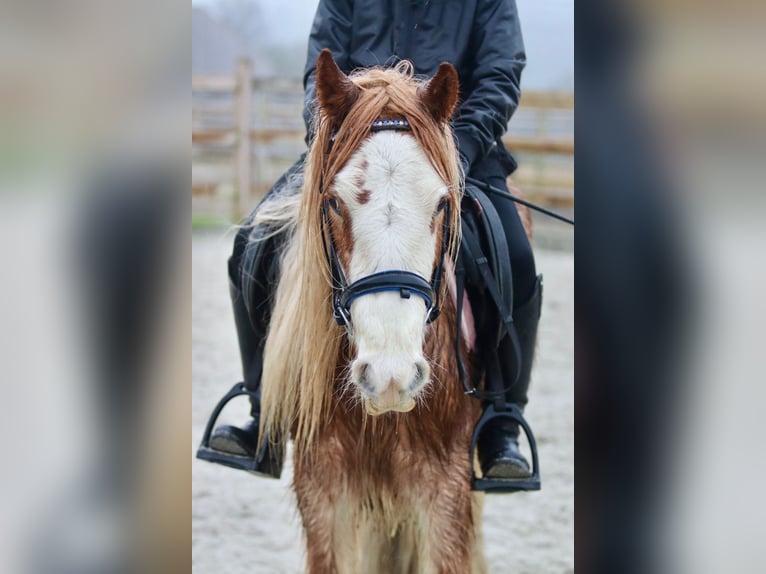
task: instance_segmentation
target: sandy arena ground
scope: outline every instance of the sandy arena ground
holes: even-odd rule
[[[539,350],[530,391],[530,403],[526,412],[538,440],[543,486],[540,492],[488,496],[484,513],[485,550],[492,573],[573,573],[574,556],[573,345],[573,255],[569,252],[536,250],[538,269],[545,277],[544,309],[540,330]],[[194,459],[193,468],[193,570],[199,574],[299,573],[303,571],[303,546],[298,516],[290,486],[292,471],[289,463],[280,481],[261,478]],[[217,401],[241,375],[235,331],[230,306],[225,266],[232,238],[213,233],[197,233],[193,239],[193,420],[191,457],[199,443],[207,418]],[[243,421],[248,413],[246,399],[226,409],[222,421]]]

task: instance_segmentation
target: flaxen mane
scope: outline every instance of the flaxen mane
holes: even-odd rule
[[[282,259],[281,274],[264,355],[261,436],[267,431],[272,440],[284,440],[291,434],[300,452],[310,455],[319,431],[338,407],[337,384],[345,375],[337,366],[348,364],[345,332],[337,326],[331,314],[331,280],[323,247],[320,214],[323,187],[331,185],[334,178],[370,134],[370,127],[375,119],[393,117],[408,119],[413,135],[437,173],[449,185],[452,207],[451,246],[456,245],[459,216],[458,202],[461,180],[453,137],[448,123],[437,124],[418,96],[424,84],[413,77],[412,66],[406,61],[391,69],[368,69],[352,74],[349,79],[361,89],[358,97],[339,126],[321,110],[315,119],[315,136],[306,161],[303,188],[299,198],[277,194],[272,205],[262,208],[260,218],[273,222],[280,220],[294,228],[293,237]]]

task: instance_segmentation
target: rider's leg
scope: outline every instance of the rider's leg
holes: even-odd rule
[[[501,219],[508,246],[511,263],[514,299],[513,304],[514,310],[522,305],[532,297],[537,275],[533,250],[524,228],[515,203],[490,193],[489,198]],[[508,192],[504,175],[492,174],[482,179],[488,184],[496,188]]]
[[[506,401],[517,405],[523,409],[526,404],[536,341],[542,294],[541,278],[537,276],[533,252],[514,203],[490,194],[490,198],[502,221],[511,260],[513,281],[513,317],[521,348],[521,362],[519,378],[506,394]],[[479,441],[479,453],[483,474],[488,477],[510,479],[527,477],[531,474],[529,464],[520,451],[518,443],[519,429],[517,424],[508,418],[499,418],[489,422]],[[511,380],[515,372],[514,358],[510,338],[506,336],[501,342],[499,349],[500,366],[506,383]],[[489,170],[482,179],[494,187],[507,191],[505,177],[500,170]]]
[[[249,391],[259,392],[262,366],[262,348],[265,338],[264,333],[254,327],[248,311],[240,284],[238,272],[233,278],[230,271],[230,293],[241,358],[245,386]],[[256,398],[251,397],[251,418],[241,428],[233,425],[222,425],[213,430],[209,444],[212,449],[242,456],[254,457],[257,444],[260,406]],[[240,238],[238,233],[234,252],[229,261],[230,268],[238,269],[237,242]]]
[[[241,357],[244,380],[247,389],[257,394],[251,398],[251,418],[241,426],[221,425],[212,432],[209,448],[227,453],[251,458],[256,455],[260,410],[259,398],[262,367],[262,354],[270,317],[273,291],[277,281],[279,255],[284,237],[277,235],[255,242],[253,237],[267,230],[252,227],[251,223],[257,211],[257,207],[235,237],[233,251],[228,263],[228,270],[233,310]],[[299,178],[304,159],[303,155],[274,185],[266,197],[285,186],[291,177]],[[278,470],[267,465],[263,470],[264,474],[278,476]]]
[[[530,466],[520,451],[518,443],[519,431],[518,424],[507,418],[499,418],[490,421],[480,437],[479,452],[483,475],[493,478],[523,478],[530,475]],[[517,405],[523,410],[528,401],[527,394],[529,388],[542,300],[542,284],[540,276],[534,285],[532,294],[527,301],[514,309],[513,317],[521,348],[521,362],[519,378],[506,394],[506,401]],[[505,375],[505,381],[509,381],[515,370],[510,360],[514,356],[508,337],[501,343],[499,354],[501,361],[501,369]]]

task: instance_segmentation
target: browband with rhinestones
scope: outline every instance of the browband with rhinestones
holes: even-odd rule
[[[404,131],[411,131],[410,123],[406,119],[398,118],[388,118],[386,119],[379,119],[374,121],[371,125],[371,132],[375,132],[387,130]],[[337,135],[337,132],[331,136],[331,143],[334,143]]]
[[[396,118],[389,118],[387,119],[379,119],[374,121],[371,125],[371,131],[375,132],[385,130],[397,130],[410,131],[410,124],[406,119]]]

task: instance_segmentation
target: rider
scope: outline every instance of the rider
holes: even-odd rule
[[[517,165],[500,140],[519,101],[521,73],[526,61],[515,0],[482,0],[440,1],[320,0],[309,40],[304,80],[305,94],[304,118],[307,126],[307,144],[312,136],[310,129],[315,101],[315,65],[321,49],[329,47],[339,67],[347,74],[355,68],[394,64],[403,59],[411,61],[417,74],[432,76],[441,62],[448,61],[457,67],[460,80],[460,103],[453,126],[465,175],[506,191],[506,177]],[[276,275],[280,237],[254,243],[253,238],[264,231],[256,227],[243,227],[236,237],[228,268],[246,387],[254,392],[260,388],[262,357]],[[525,407],[541,304],[541,283],[536,273],[534,257],[514,203],[489,194],[502,222],[510,254],[513,292],[513,317],[521,347],[521,373],[506,395],[506,401]],[[511,480],[530,477],[530,465],[518,448],[519,425],[505,417],[490,420],[479,438],[478,451],[483,474],[491,478]],[[260,405],[256,398],[252,399],[252,418],[242,427],[222,425],[211,435],[210,448],[220,452],[253,458],[257,442]],[[512,381],[511,347],[508,335],[500,345],[500,364],[505,379]],[[301,177],[304,155],[271,189],[277,189],[296,176]],[[259,468],[262,474],[278,476],[282,466]],[[483,305],[469,284],[468,292],[473,306]]]

